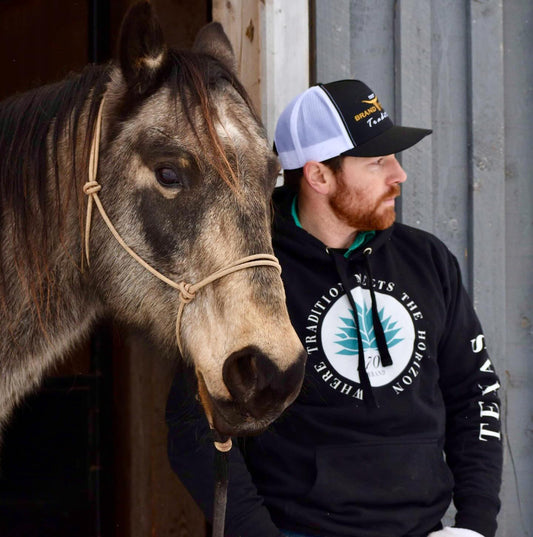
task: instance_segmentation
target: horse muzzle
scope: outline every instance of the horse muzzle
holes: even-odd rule
[[[294,401],[299,393],[303,381],[306,358],[306,354],[303,350],[298,357],[287,370],[281,371],[267,355],[255,346],[248,346],[231,354],[224,363],[222,373],[224,383],[230,395],[227,400],[210,396],[201,373],[197,373],[201,400],[211,425],[220,433],[231,436],[242,436],[261,433],[282,413],[284,409]]]

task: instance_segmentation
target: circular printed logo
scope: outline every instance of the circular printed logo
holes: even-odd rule
[[[357,307],[357,313],[365,361],[365,365],[372,387],[380,387],[388,385],[405,370],[409,363],[414,349],[415,331],[411,316],[404,306],[394,297],[375,291],[377,307],[389,351],[393,362],[391,366],[384,367],[381,363],[381,358],[378,351],[373,324],[370,291],[361,287],[357,287],[351,291]],[[327,312],[321,327],[321,339],[325,355],[332,368],[345,378],[360,384],[358,369],[358,347],[357,332],[353,309],[346,295],[342,295]]]

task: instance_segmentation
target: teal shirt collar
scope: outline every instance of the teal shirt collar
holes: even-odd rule
[[[366,231],[358,232],[354,241],[350,247],[347,250],[343,256],[347,258],[350,254],[352,252],[365,244],[371,240],[375,236],[376,232],[374,229],[370,231]],[[291,213],[294,221],[297,226],[303,229],[297,213],[297,196],[294,196],[291,207]]]

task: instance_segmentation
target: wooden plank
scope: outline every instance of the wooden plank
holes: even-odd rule
[[[350,0],[316,0],[315,24],[316,30],[315,36],[316,52],[316,80],[323,83],[346,78],[353,78],[351,71],[350,26]]]
[[[270,139],[272,140],[277,119],[284,108],[294,97],[309,87],[309,23],[308,0],[259,0],[261,9],[262,31],[262,116]]]
[[[232,44],[236,58],[239,77],[250,96],[257,110],[261,112],[261,32],[260,11],[258,3],[254,1],[232,0],[231,2],[219,0],[214,0],[212,10],[213,20],[221,23]]]
[[[307,0],[292,0],[288,2],[281,0],[213,0],[213,19],[222,23],[236,52],[239,65],[239,75],[261,115],[271,141],[277,119],[282,110],[293,97],[309,86],[309,35],[308,4]]]
[[[472,266],[472,293],[475,307],[483,324],[488,348],[497,369],[500,373],[503,388],[502,397],[505,401],[508,391],[507,382],[509,378],[503,375],[511,365],[507,363],[506,328],[506,268],[505,227],[504,112],[503,9],[501,0],[483,3],[472,0],[469,4],[469,13],[471,84],[471,203],[472,209],[470,259]],[[503,474],[512,479],[513,472],[508,466],[507,457]],[[522,533],[511,530],[503,529],[502,535]],[[511,491],[503,488],[503,497],[508,496]],[[507,419],[504,423],[504,434],[507,429]],[[506,528],[505,519],[499,523]],[[509,482],[506,478],[504,486]]]
[[[394,93],[395,75],[394,50],[394,34],[395,0],[355,0],[351,2],[350,15],[350,26],[351,77],[360,79],[370,86],[378,96],[381,102],[394,121],[396,117]]]
[[[471,144],[472,226],[472,242],[470,250],[473,273],[473,299],[493,346],[495,356],[503,356],[505,351],[505,195],[504,144],[503,44],[503,12],[501,0],[488,3],[470,1],[471,99],[470,107],[472,122]]]
[[[469,151],[469,95],[468,58],[467,11],[465,3],[454,0],[440,0],[432,4],[432,59],[431,63],[432,79],[432,153],[433,203],[434,219],[433,230],[438,237],[443,240],[458,259],[466,287],[470,288],[470,267],[467,258],[470,220]]]
[[[397,3],[396,34],[396,69],[397,75],[395,87],[396,95],[396,122],[407,126],[431,128],[432,120],[431,49],[431,3],[421,0],[404,0]],[[408,180],[403,186],[403,195],[401,199],[401,218],[406,223],[433,232],[434,211],[433,205],[432,162],[432,137],[428,136],[416,145],[400,155],[400,161],[408,173]]]
[[[531,149],[533,130],[529,112],[533,109],[533,63],[525,60],[533,49],[533,3],[529,0],[516,0],[503,3],[504,61],[505,73],[504,88],[505,102],[503,108],[505,119],[505,193],[506,322],[505,369],[507,379],[506,390],[506,461],[503,489],[504,507],[500,517],[501,535],[531,535],[533,526],[533,512],[530,508],[533,503],[533,436],[531,432],[531,418],[533,414],[533,376],[531,372],[531,357],[533,353],[533,286],[531,282],[531,270],[533,266],[533,183],[530,178],[533,165],[533,153]]]
[[[353,78],[362,80],[374,90],[390,115],[394,117],[394,38],[394,0],[382,0],[378,3],[373,0],[316,0],[315,23],[316,63],[316,80],[324,82],[345,78]]]
[[[467,14],[466,3],[450,0],[441,0],[432,4],[431,31],[432,123],[433,132],[432,137],[433,221],[433,232],[442,239],[457,257],[462,270],[463,280],[468,289],[470,282],[470,267],[467,260],[470,218],[469,187],[469,162],[468,139],[469,135],[468,70],[467,54],[468,44],[466,31],[467,23],[466,18]],[[453,526],[457,509],[452,504],[444,517],[444,524]]]

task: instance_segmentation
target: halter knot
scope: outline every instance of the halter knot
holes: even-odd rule
[[[184,282],[180,282],[177,286],[180,293],[180,298],[181,302],[185,304],[191,302],[194,298],[196,294],[196,291],[190,289],[194,286],[192,284]]]
[[[100,191],[102,187],[101,186],[98,182],[93,180],[94,181],[87,181],[83,187],[83,191],[85,194],[90,196]]]

